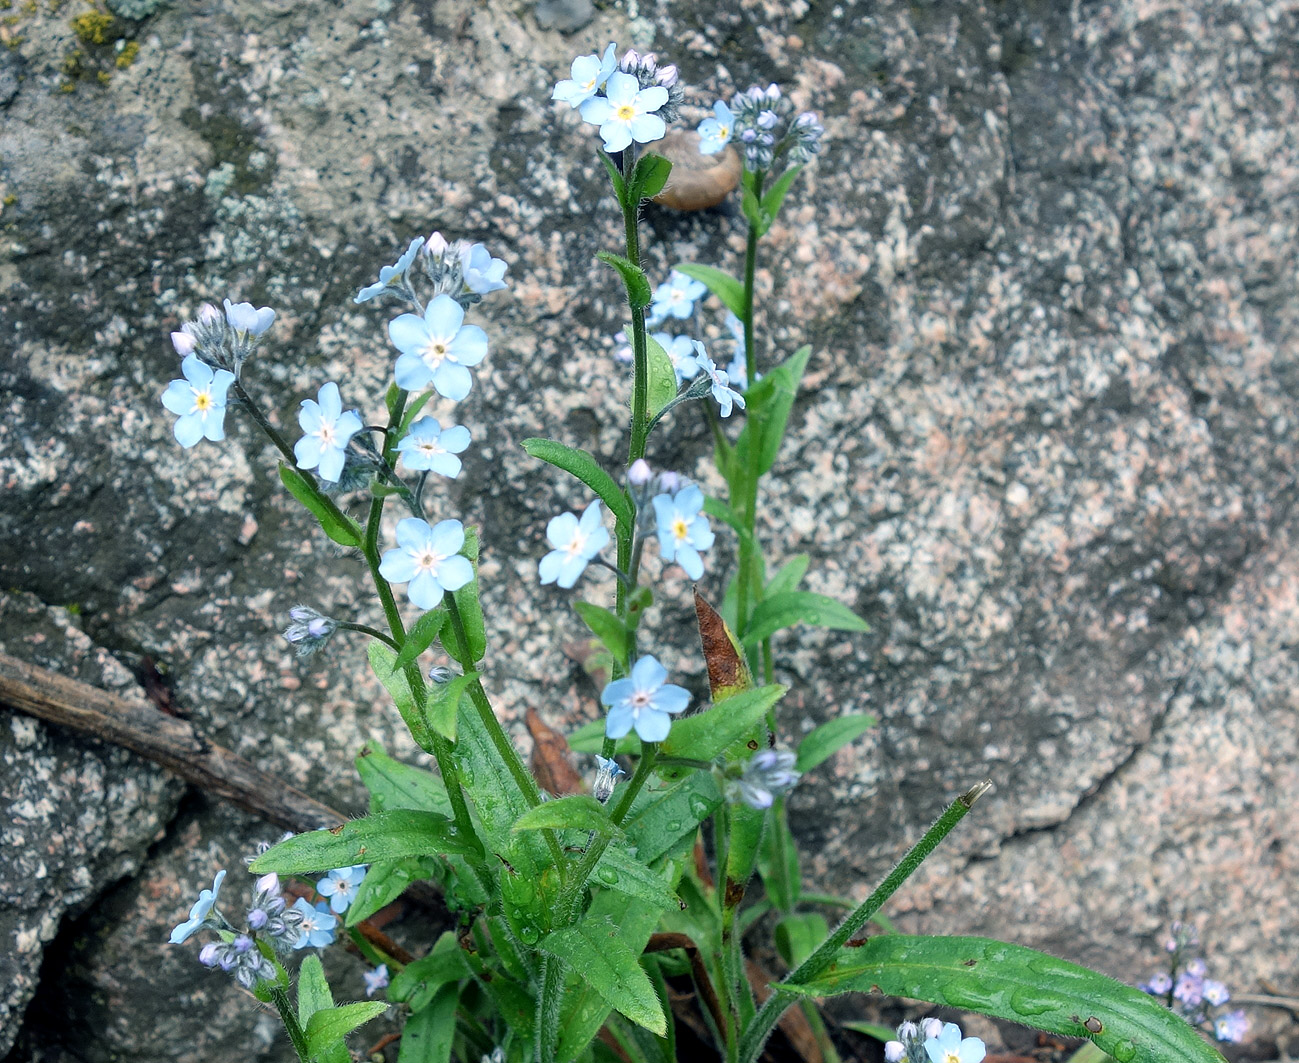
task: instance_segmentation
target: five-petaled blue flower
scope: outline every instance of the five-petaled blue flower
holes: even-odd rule
[[[486,332],[478,326],[463,325],[464,309],[450,295],[443,293],[430,300],[423,317],[408,313],[400,315],[389,324],[389,337],[401,353],[395,365],[395,380],[400,388],[410,391],[432,385],[439,394],[454,401],[460,401],[468,395],[473,380],[466,366],[478,365],[486,355],[488,347]]]
[[[717,154],[730,142],[734,126],[732,113],[725,102],[717,101],[714,106],[714,117],[706,119],[700,124],[697,131],[700,137],[699,152],[704,155]]]
[[[203,889],[190,911],[188,920],[178,925],[172,931],[168,942],[174,944],[183,943],[203,926],[216,903],[226,872],[223,868],[215,876],[212,889]]]
[[[610,709],[606,723],[606,736],[614,739],[621,738],[634,729],[643,742],[661,742],[668,736],[671,723],[670,715],[682,712],[690,702],[690,694],[684,688],[666,683],[668,672],[652,655],[639,659],[633,667],[630,676],[607,684],[601,696],[601,702]]]
[[[295,445],[294,452],[298,467],[305,469],[315,468],[323,481],[337,483],[342,473],[346,451],[350,441],[363,427],[362,419],[355,410],[343,411],[337,383],[328,382],[319,389],[318,400],[302,400],[299,413],[299,423],[305,434]]]
[[[267,330],[275,319],[275,312],[271,307],[254,308],[250,302],[233,303],[226,297],[224,304],[227,324],[233,330],[251,335],[259,335]]]
[[[702,512],[704,498],[701,490],[691,483],[672,495],[660,494],[652,499],[656,520],[661,555],[666,562],[676,561],[694,581],[703,576],[703,562],[699,552],[712,547],[715,536]]]
[[[712,397],[719,403],[721,417],[725,418],[730,416],[733,405],[745,409],[745,401],[742,395],[730,387],[730,379],[727,371],[718,369],[710,357],[706,354],[702,344],[695,340],[696,353],[695,360],[712,381],[711,390]]]
[[[411,602],[427,611],[440,604],[445,592],[458,590],[473,579],[473,567],[469,560],[458,553],[465,541],[463,525],[457,520],[444,520],[433,526],[418,518],[405,518],[398,523],[396,530],[397,547],[383,552],[379,571],[385,579],[395,583],[408,583],[407,595]]]
[[[595,54],[576,57],[571,65],[571,78],[559,81],[552,92],[552,99],[567,103],[575,109],[596,95],[611,74],[617,69],[616,44],[610,42],[602,58]]]
[[[673,336],[665,332],[655,332],[650,335],[664,350],[673,365],[678,385],[684,380],[691,379],[697,375],[700,367],[694,356],[694,344],[688,336]]]
[[[298,949],[323,947],[333,943],[339,919],[323,902],[313,906],[303,898],[298,898],[290,910],[297,912],[302,916],[298,939],[294,947]]]
[[[174,436],[182,447],[189,448],[205,437],[215,442],[225,438],[223,423],[225,413],[227,391],[236,378],[228,370],[211,368],[192,353],[183,358],[181,368],[185,379],[171,381],[160,398],[165,409],[180,416],[174,426]]]
[[[981,1063],[986,1054],[986,1046],[980,1038],[968,1037],[962,1039],[961,1030],[955,1023],[945,1023],[939,1035],[926,1040],[923,1047],[931,1063]]]
[[[327,898],[332,911],[340,914],[346,911],[356,896],[360,885],[366,874],[366,865],[359,865],[329,871],[326,877],[317,882],[316,890],[321,896]]]
[[[557,583],[561,588],[568,589],[574,585],[591,560],[609,543],[610,535],[601,522],[602,514],[600,500],[593,500],[579,518],[571,512],[565,512],[551,519],[547,527],[547,538],[553,549],[542,558],[539,564],[540,583],[544,584]]]
[[[463,252],[461,258],[463,278],[466,287],[475,294],[484,295],[507,287],[503,278],[509,266],[504,260],[492,257],[485,245],[481,243],[474,243]]]
[[[368,301],[389,290],[399,286],[424,243],[424,238],[420,236],[415,238],[394,265],[381,267],[378,281],[360,290],[354,298],[354,302],[359,304]]]
[[[370,971],[363,972],[363,976],[367,997],[371,997],[377,992],[388,987],[389,983],[389,974],[386,964],[382,964]]]
[[[618,71],[609,75],[605,88],[605,97],[592,97],[581,104],[580,114],[584,121],[599,126],[606,152],[618,152],[627,148],[632,142],[649,143],[664,138],[667,127],[662,117],[653,113],[669,101],[669,91],[658,84],[641,90],[639,81],[635,76]]]
[[[470,446],[471,438],[468,428],[456,425],[444,428],[437,419],[430,417],[422,417],[411,425],[408,433],[398,444],[397,450],[402,454],[406,467],[414,471],[432,471],[449,478],[458,477],[462,467],[461,459],[456,456]]]
[[[655,322],[661,322],[669,316],[683,321],[694,312],[696,302],[705,295],[707,289],[704,284],[675,270],[670,273],[669,279],[655,289],[649,317]]]

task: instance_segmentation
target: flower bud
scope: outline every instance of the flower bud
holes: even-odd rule
[[[648,462],[641,458],[633,462],[628,472],[628,482],[634,486],[640,487],[648,483],[653,475],[652,470]]]

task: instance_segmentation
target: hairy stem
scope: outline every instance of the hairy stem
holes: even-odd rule
[[[306,1037],[284,988],[277,983],[270,986],[271,999],[279,1014],[300,1063],[310,1063],[311,1057]]]

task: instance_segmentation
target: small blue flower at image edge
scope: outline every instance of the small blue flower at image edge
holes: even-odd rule
[[[616,44],[610,42],[602,58],[595,54],[580,56],[574,59],[571,65],[570,78],[558,82],[552,92],[552,100],[568,103],[572,108],[577,108],[590,99],[603,87],[611,74],[617,69]]]
[[[233,330],[255,336],[265,332],[274,321],[276,315],[274,310],[269,307],[255,308],[250,302],[233,303],[227,297],[223,302],[228,326]]]
[[[716,537],[702,512],[705,499],[700,489],[692,483],[673,495],[659,494],[652,499],[656,520],[661,555],[664,561],[678,563],[692,580],[699,580],[703,574],[703,561],[699,551],[710,549]]]
[[[700,124],[697,131],[700,137],[699,152],[704,155],[717,154],[730,142],[734,126],[732,113],[725,102],[717,101],[714,106],[714,117],[706,119]]]
[[[211,368],[192,353],[184,358],[180,366],[185,380],[172,380],[161,396],[162,406],[179,417],[174,426],[174,435],[179,444],[187,450],[203,438],[218,441],[225,439],[224,424],[227,391],[236,378],[228,370]]]
[[[684,688],[666,683],[668,672],[653,656],[645,656],[636,661],[629,676],[609,683],[601,694],[601,702],[610,709],[606,723],[606,736],[615,739],[623,737],[634,729],[643,742],[662,742],[669,733],[672,715],[681,713],[689,705],[690,695]]]
[[[381,558],[380,574],[392,583],[408,583],[407,596],[412,603],[425,611],[440,605],[445,592],[458,590],[473,579],[473,567],[469,560],[458,553],[465,541],[463,525],[457,520],[444,520],[431,527],[426,521],[414,517],[401,519],[396,528],[397,547],[385,551]]]
[[[411,425],[407,435],[399,442],[397,448],[407,468],[413,471],[432,471],[449,478],[457,478],[462,468],[461,459],[456,456],[470,446],[471,438],[469,430],[462,426],[455,425],[443,428],[439,421],[431,417],[422,417]]]
[[[345,912],[355,898],[366,873],[366,865],[360,865],[332,870],[317,883],[316,890],[321,896],[327,898],[332,911],[337,914]]]
[[[419,390],[431,384],[440,395],[453,401],[464,400],[472,387],[472,378],[467,367],[479,364],[488,352],[487,334],[479,326],[463,325],[465,311],[451,296],[444,293],[430,301],[423,316],[407,313],[395,318],[388,326],[390,338],[401,353],[397,360],[394,374],[397,385],[407,391]]]
[[[610,541],[609,532],[601,524],[602,513],[600,500],[593,500],[579,519],[574,513],[566,512],[553,517],[547,525],[547,538],[553,549],[542,558],[538,567],[540,582],[544,585],[554,583],[565,590],[573,587],[589,563]]]
[[[504,260],[492,257],[485,245],[481,243],[473,243],[462,253],[461,260],[464,284],[472,292],[478,295],[484,295],[507,288],[504,278],[508,265]]]
[[[741,409],[745,408],[745,400],[739,392],[730,387],[730,378],[727,371],[718,369],[712,360],[705,352],[702,343],[694,341],[696,349],[695,360],[699,366],[712,380],[711,395],[719,405],[720,416],[724,418],[731,416],[733,406],[737,406]]]
[[[203,889],[190,911],[188,920],[178,925],[172,930],[169,940],[170,944],[179,944],[184,942],[204,925],[216,903],[223,882],[227,872],[223,869],[217,872],[214,879],[212,889]]]
[[[644,144],[662,139],[666,133],[666,125],[663,118],[653,113],[668,102],[669,94],[666,88],[656,85],[641,90],[637,77],[619,71],[610,75],[605,86],[605,97],[594,97],[586,100],[581,106],[580,112],[583,120],[599,127],[605,150],[612,153],[624,150],[634,142]]]
[[[962,1037],[960,1028],[952,1023],[944,1023],[940,1035],[926,1039],[923,1047],[931,1063],[980,1063],[986,1057],[986,1047],[981,1039],[974,1037]]]
[[[333,943],[339,919],[323,902],[313,906],[303,898],[298,898],[291,909],[302,916],[298,939],[294,947],[298,949],[323,947]]]
[[[367,997],[373,997],[375,993],[387,988],[389,984],[389,972],[386,964],[381,964],[372,970],[362,973]]]
[[[668,280],[656,288],[653,294],[650,316],[658,323],[671,317],[681,320],[689,318],[693,312],[697,303],[707,292],[706,285],[675,270],[670,273]]]
[[[420,236],[415,238],[394,265],[381,267],[378,281],[360,290],[354,298],[355,303],[363,303],[399,286],[403,278],[413,264],[418,253],[424,244],[424,238]]]
[[[295,445],[294,452],[299,469],[317,469],[322,480],[333,483],[338,481],[342,473],[348,443],[363,427],[362,419],[355,410],[343,411],[337,383],[328,382],[319,389],[317,401],[308,399],[302,401],[299,413],[299,423],[305,434]]]

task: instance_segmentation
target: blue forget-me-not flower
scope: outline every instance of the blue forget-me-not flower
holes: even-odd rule
[[[461,459],[456,456],[470,446],[471,438],[469,430],[463,426],[455,425],[443,428],[437,419],[430,417],[422,417],[411,425],[408,433],[398,444],[397,450],[402,456],[407,468],[414,471],[432,471],[449,478],[457,478],[462,468]]]
[[[173,944],[183,943],[206,923],[217,901],[222,884],[226,876],[226,871],[222,868],[215,876],[212,888],[202,890],[197,900],[191,908],[188,919],[174,928],[168,941]]]
[[[650,335],[664,350],[673,365],[678,385],[684,380],[694,378],[698,373],[700,368],[694,356],[694,342],[687,336],[673,336],[665,332],[655,332]]]
[[[407,595],[411,602],[426,611],[441,604],[444,592],[458,590],[473,579],[473,567],[469,560],[458,553],[465,541],[463,525],[457,520],[444,520],[431,527],[426,521],[414,517],[401,520],[395,529],[398,547],[385,551],[381,559],[380,574],[393,583],[408,583]]]
[[[602,692],[601,702],[610,709],[606,723],[606,737],[617,739],[626,735],[634,728],[641,740],[647,742],[661,742],[668,736],[671,723],[670,716],[684,711],[690,700],[690,694],[683,687],[665,683],[669,673],[652,655],[638,659],[629,676],[609,683]]]
[[[363,972],[363,979],[367,997],[372,997],[375,993],[388,987],[389,983],[389,972],[386,964],[381,964],[371,971]]]
[[[728,789],[728,799],[742,802],[757,810],[763,810],[771,807],[776,796],[782,795],[794,787],[802,775],[795,769],[796,757],[792,752],[773,749],[763,749],[753,755],[745,766],[743,773]]]
[[[559,514],[550,520],[547,527],[547,538],[553,549],[542,558],[539,564],[539,577],[542,584],[556,583],[563,589],[572,588],[589,563],[610,541],[609,533],[601,522],[602,514],[600,500],[593,500],[579,518],[571,512]]]
[[[370,300],[386,292],[398,290],[402,284],[404,277],[411,267],[424,243],[424,238],[420,236],[413,239],[407,249],[398,259],[394,265],[381,267],[378,281],[360,290],[354,298],[354,302],[359,304]]]
[[[355,898],[366,873],[366,865],[358,865],[329,871],[326,876],[317,883],[316,890],[321,896],[327,898],[332,911],[339,914],[345,912]]]
[[[701,122],[697,130],[700,137],[699,152],[704,155],[717,154],[730,142],[734,125],[732,113],[726,103],[719,100],[714,105],[714,116]]]
[[[260,335],[270,327],[276,317],[275,312],[271,307],[254,308],[250,302],[233,303],[226,297],[224,304],[227,323],[232,330],[252,336]]]
[[[485,245],[481,243],[474,243],[461,252],[464,285],[473,293],[482,296],[507,287],[503,278],[509,266],[504,260],[492,257]]]
[[[389,337],[401,353],[395,365],[395,380],[399,387],[409,391],[432,385],[439,394],[454,401],[465,399],[471,389],[472,379],[467,367],[479,364],[487,354],[488,344],[486,333],[480,327],[463,324],[465,310],[445,292],[431,299],[422,317],[406,312],[389,323]]]
[[[712,360],[704,351],[703,346],[696,341],[696,350],[695,360],[712,381],[711,390],[712,397],[718,402],[720,415],[725,418],[730,416],[733,406],[737,406],[741,409],[745,409],[745,401],[742,395],[730,387],[730,379],[727,371],[718,369]]]
[[[937,1037],[932,1036],[925,1040],[924,1047],[931,1063],[980,1063],[986,1057],[986,1048],[984,1042],[976,1037],[963,1037],[960,1029],[955,1023],[945,1023]]]
[[[584,121],[599,126],[606,152],[620,152],[635,143],[649,143],[664,138],[666,131],[665,119],[654,113],[669,101],[669,90],[657,84],[643,89],[635,76],[620,71],[610,74],[606,83],[604,97],[592,97],[581,104],[580,114]]]
[[[298,467],[305,469],[316,469],[321,479],[331,483],[337,483],[343,470],[345,456],[349,442],[363,427],[362,419],[355,410],[343,411],[338,385],[328,381],[318,391],[318,401],[309,399],[302,401],[299,413],[299,423],[305,434],[295,445],[294,452]]]
[[[218,441],[225,438],[223,423],[228,389],[235,379],[234,374],[224,369],[214,369],[205,363],[194,353],[190,353],[182,361],[181,369],[185,379],[171,381],[160,398],[164,407],[179,416],[174,426],[174,436],[183,448],[193,447],[201,438]]]
[[[323,947],[333,943],[339,920],[326,904],[320,903],[313,906],[303,898],[298,898],[291,909],[301,916],[299,936],[295,946],[298,949]]]
[[[571,65],[570,78],[558,82],[552,92],[552,99],[567,103],[575,109],[595,96],[605,84],[609,76],[617,69],[616,44],[610,43],[602,57],[594,54],[576,57]]]
[[[690,484],[672,495],[661,494],[654,497],[652,501],[657,523],[657,531],[661,555],[666,562],[676,561],[694,581],[703,576],[703,563],[700,551],[709,549],[713,544],[715,536],[702,512],[705,497],[697,486]]]
[[[658,324],[670,317],[682,320],[689,318],[693,312],[696,304],[706,293],[707,289],[704,284],[673,269],[668,280],[655,289],[649,315],[647,317],[647,325]]]

